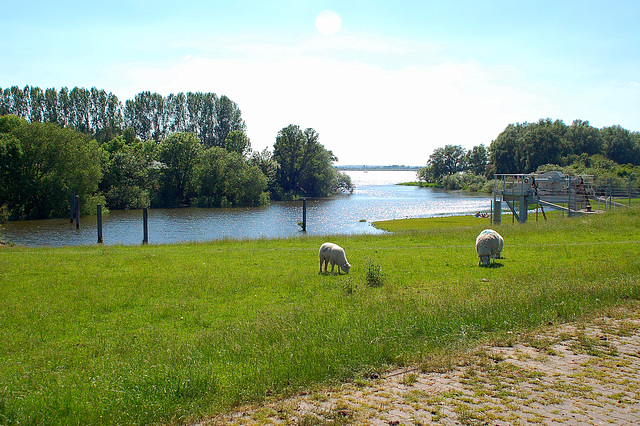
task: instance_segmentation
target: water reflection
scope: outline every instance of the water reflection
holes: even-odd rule
[[[371,221],[403,218],[476,213],[490,209],[490,196],[397,185],[395,183],[415,180],[415,172],[348,172],[357,188],[352,195],[341,195],[327,199],[311,199],[307,201],[307,235],[359,234],[374,234],[382,232],[370,225]],[[298,222],[302,220],[302,201],[292,202],[275,202],[268,206],[253,208],[219,209],[188,208],[174,209],[149,209],[149,243],[171,243],[220,239],[282,238],[303,235]],[[89,216],[80,218],[80,230],[67,219],[10,222],[4,225],[4,235],[9,240],[25,246],[54,246],[95,244],[97,240],[96,216]],[[128,211],[113,211],[103,215],[104,244],[136,245],[142,243],[142,210]]]

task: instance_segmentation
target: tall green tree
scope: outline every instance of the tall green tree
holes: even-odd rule
[[[235,152],[239,154],[243,157],[247,156],[251,150],[251,146],[250,141],[248,137],[244,131],[240,130],[234,130],[229,133],[226,138],[223,146],[227,151],[231,152]]]
[[[322,197],[330,195],[337,186],[337,173],[333,167],[333,162],[338,161],[332,152],[326,149],[318,142],[319,136],[315,130],[310,128],[303,131],[296,125],[290,125],[279,131],[274,144],[273,157],[280,165],[276,174],[276,180],[279,186],[277,197],[291,198],[297,196],[307,196]]]
[[[269,193],[277,194],[279,192],[276,179],[277,177],[277,173],[280,166],[273,156],[273,154],[267,147],[261,151],[253,151],[248,159],[248,163],[259,168],[267,180],[267,189]]]
[[[466,160],[468,167],[469,171],[477,175],[486,176],[488,163],[489,159],[489,152],[486,147],[482,144],[474,147],[466,153]]]
[[[467,162],[466,151],[461,145],[445,145],[444,147],[435,149],[428,159],[427,165],[431,170],[433,177],[438,180],[445,176],[450,175],[467,170]]]
[[[143,142],[137,139],[129,145],[123,136],[118,136],[102,144],[101,149],[104,153],[105,160],[103,168],[104,175],[99,187],[104,194],[107,205],[110,209],[132,209],[150,206],[150,192],[154,183],[154,170],[152,165],[156,155],[157,147],[153,141],[147,141]]]
[[[14,218],[42,218],[63,216],[68,210],[69,195],[74,192],[81,197],[81,202],[88,200],[96,193],[101,176],[101,155],[96,141],[70,129],[63,129],[52,123],[29,122],[14,116],[2,116],[0,120],[0,188],[0,205],[5,205]]]
[[[602,154],[604,151],[604,141],[600,132],[597,128],[590,126],[588,121],[574,120],[565,133],[565,137],[574,155],[579,155],[586,154],[589,156],[597,154]]]
[[[619,164],[626,164],[630,163],[636,165],[640,165],[640,147],[635,142],[630,131],[625,129],[618,125],[601,128],[601,134],[603,139],[606,156]]]
[[[266,203],[269,198],[265,191],[267,186],[267,178],[256,165],[250,165],[238,152],[230,152],[220,147],[213,147],[204,151],[198,166],[195,179],[196,187],[197,205],[203,207],[221,207],[254,206]]]
[[[529,124],[527,123],[522,124],[517,123],[515,124],[509,124],[491,143],[489,149],[492,172],[497,174],[518,173],[525,173],[527,152],[525,138]]]
[[[158,159],[161,163],[160,174],[160,184],[159,197],[156,201],[159,206],[172,207],[190,204],[189,200],[194,194],[194,183],[195,171],[203,149],[202,145],[195,134],[183,132],[170,135],[160,143]]]
[[[553,122],[549,119],[545,120],[541,120],[537,123],[531,124],[524,136],[524,162],[521,173],[528,173],[533,172],[540,166],[546,164],[560,164],[562,156],[568,152],[565,149],[563,137],[563,125],[560,121]]]
[[[236,103],[232,101],[227,97],[223,95],[215,102],[215,111],[216,123],[214,129],[214,139],[213,144],[216,146],[225,147],[225,143],[227,138],[232,132],[237,131],[245,132],[246,126],[243,119],[242,120],[241,112]],[[208,143],[204,145],[208,147]]]

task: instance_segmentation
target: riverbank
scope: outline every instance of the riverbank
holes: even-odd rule
[[[0,416],[4,423],[193,423],[253,403],[371,379],[391,370],[424,364],[439,354],[454,354],[491,336],[510,335],[575,320],[640,298],[640,214],[635,209],[594,216],[525,224],[502,224],[498,229],[505,239],[503,258],[490,268],[479,268],[474,246],[476,235],[488,225],[488,220],[469,217],[446,217],[417,222],[401,231],[379,235],[336,236],[330,239],[344,247],[352,267],[350,275],[318,275],[317,247],[328,238],[323,236],[269,240],[225,241],[168,245],[43,248],[11,247],[0,248],[0,296],[2,301],[0,336]],[[375,285],[368,285],[371,272],[378,273]]]

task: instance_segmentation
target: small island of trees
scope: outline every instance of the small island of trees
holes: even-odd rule
[[[12,219],[62,217],[68,210],[68,194],[78,194],[85,214],[94,212],[96,205],[101,204],[110,209],[133,209],[145,207],[172,207],[189,206],[214,207],[256,206],[275,200],[284,200],[302,197],[325,197],[335,193],[353,190],[349,177],[332,167],[337,157],[319,142],[319,134],[312,128],[303,130],[293,124],[279,131],[272,150],[252,151],[239,106],[227,97],[209,93],[178,93],[164,97],[156,93],[143,92],[122,104],[115,95],[96,89],[43,89],[29,86],[22,89],[15,86],[0,91],[0,221]]]

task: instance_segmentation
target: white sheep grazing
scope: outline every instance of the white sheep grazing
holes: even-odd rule
[[[348,274],[351,266],[348,262],[343,248],[335,244],[327,242],[327,243],[322,244],[319,251],[320,273],[322,273],[322,266],[324,262],[324,272],[327,273],[327,267],[329,262],[331,265],[331,273],[334,274],[334,265],[338,265],[338,275],[341,269]]]
[[[492,229],[485,229],[476,237],[476,250],[479,257],[479,265],[488,266],[492,258],[493,259],[500,258],[502,249],[504,245],[504,241],[501,235]]]

